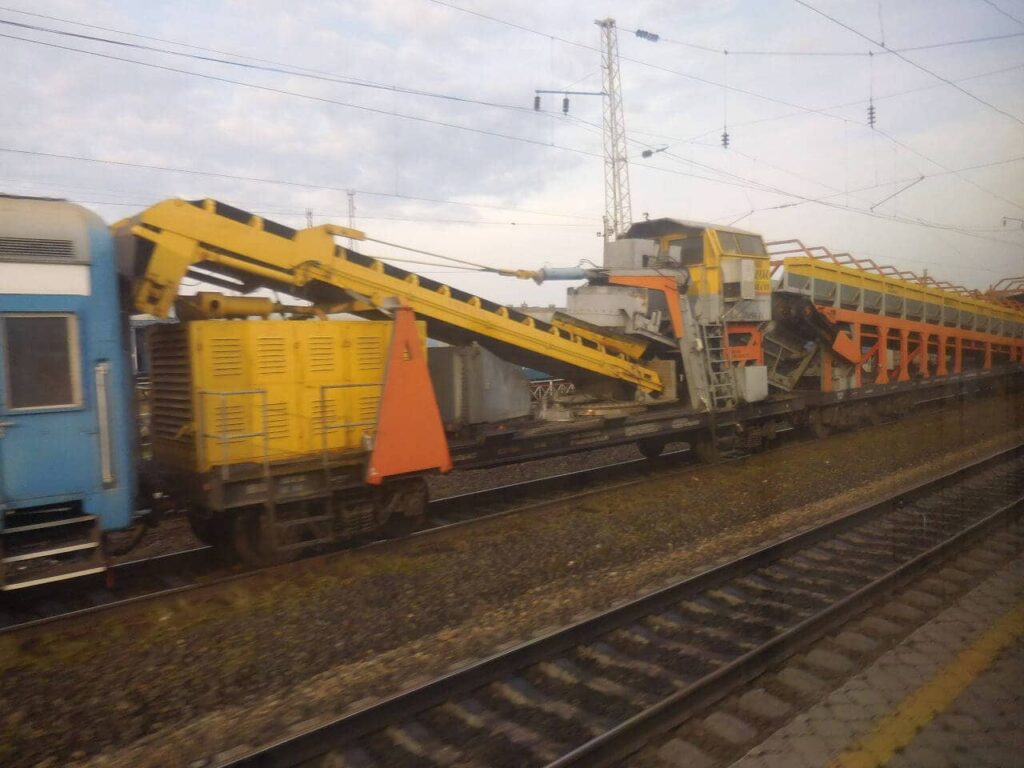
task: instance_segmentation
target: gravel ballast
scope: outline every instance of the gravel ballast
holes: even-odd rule
[[[894,488],[1021,439],[1024,434],[1024,397],[978,401],[941,413],[923,413],[902,422],[809,443],[794,444],[743,461],[665,474],[642,486],[605,493],[430,536],[399,541],[257,576],[200,599],[166,600],[139,610],[61,624],[47,633],[0,637],[0,763],[7,765],[65,764],[199,766],[228,749],[272,739],[467,661],[688,574],[805,527]]]

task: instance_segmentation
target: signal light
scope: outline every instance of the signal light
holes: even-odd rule
[[[533,105],[534,111],[540,111],[541,99],[539,95],[535,95]]]
[[[568,96],[564,96],[562,103],[562,110],[563,114],[568,114],[569,110],[569,100]]]

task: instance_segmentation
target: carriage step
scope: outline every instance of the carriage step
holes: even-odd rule
[[[4,564],[9,563],[24,562],[32,560],[51,558],[59,555],[95,549],[99,546],[97,542],[89,542],[80,544],[70,545],[5,557],[1,560]]]
[[[38,523],[34,523],[9,527],[0,530],[0,535],[15,535],[26,532],[45,529],[91,522],[95,520],[95,516],[91,515],[84,515],[76,517]]]
[[[103,572],[107,569],[102,554],[99,518],[95,515],[83,514],[79,507],[66,505],[7,511],[3,519],[4,526],[0,536],[0,591],[10,591]]]
[[[56,572],[50,572],[46,575],[24,581],[7,583],[0,586],[0,591],[12,591],[25,588],[38,586],[49,583],[103,573],[108,569],[104,565],[81,568],[70,568]]]

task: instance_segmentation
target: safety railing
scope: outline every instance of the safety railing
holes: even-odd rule
[[[575,383],[564,379],[548,379],[530,382],[530,389],[532,399],[538,402],[558,396],[563,396],[575,393]]]
[[[198,432],[199,436],[199,457],[200,466],[206,466],[207,452],[207,440],[212,440],[217,443],[222,460],[220,471],[223,479],[227,480],[230,476],[231,454],[231,444],[262,437],[262,454],[259,458],[266,472],[269,465],[268,396],[266,389],[246,389],[210,392],[203,390],[199,392]],[[207,432],[204,421],[206,411],[204,397],[218,397],[217,412],[219,423],[226,425],[229,420],[226,400],[231,397],[247,397],[260,396],[260,410],[262,430],[251,432],[237,432],[227,429],[217,432]]]
[[[328,390],[365,388],[372,389],[382,389],[382,382],[370,382],[368,383],[352,383],[321,385],[319,401],[320,405],[320,427],[322,446],[322,459],[326,466],[329,452],[329,433],[336,430],[351,429],[361,427],[374,427],[377,422],[376,415],[373,420],[352,421],[333,423],[328,423],[328,407],[327,394]]]

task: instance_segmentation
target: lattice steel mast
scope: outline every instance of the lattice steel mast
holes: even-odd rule
[[[608,239],[619,236],[632,222],[626,136],[622,101],[617,40],[617,28],[614,18],[594,21],[601,28],[602,42],[602,67],[604,91],[603,129],[605,173],[605,201],[606,205],[604,235]]]

